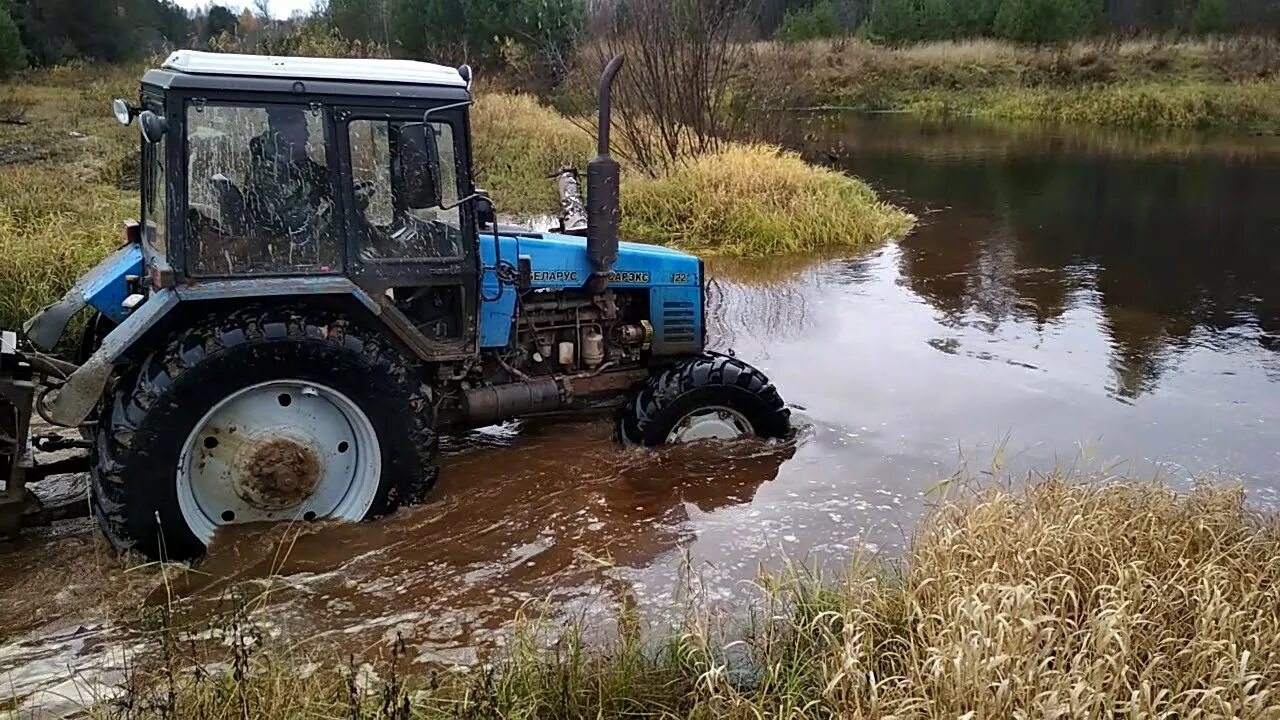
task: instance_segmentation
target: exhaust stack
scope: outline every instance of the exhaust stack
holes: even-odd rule
[[[601,77],[599,95],[598,134],[598,155],[587,164],[587,253],[593,269],[588,286],[589,291],[596,293],[603,292],[608,285],[609,275],[618,255],[618,231],[620,220],[619,184],[620,172],[619,164],[609,155],[609,136],[611,124],[611,87],[615,76],[624,62],[624,56],[620,54],[608,63]]]

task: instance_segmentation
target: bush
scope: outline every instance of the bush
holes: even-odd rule
[[[778,39],[790,42],[802,41],[821,38],[834,37],[844,34],[845,30],[841,25],[837,16],[834,0],[822,0],[807,8],[787,12],[782,23],[777,32]]]

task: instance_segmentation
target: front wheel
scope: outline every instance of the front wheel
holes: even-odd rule
[[[710,439],[730,439],[747,436],[766,438],[782,438],[790,432],[790,415],[776,389],[761,371],[733,357],[716,354],[702,354],[683,361],[652,376],[644,387],[623,407],[619,428],[623,441],[646,446]]]

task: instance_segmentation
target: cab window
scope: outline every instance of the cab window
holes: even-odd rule
[[[440,203],[424,200],[424,193],[410,191],[410,178],[419,178],[424,169],[409,159],[408,151],[401,157],[400,149],[408,145],[401,141],[401,132],[415,121],[382,119],[352,119],[347,126],[351,162],[354,222],[360,258],[365,262],[449,259],[461,257],[463,249],[455,139],[452,127],[446,122],[427,123],[427,132],[434,134],[440,169]]]
[[[189,272],[196,276],[222,276],[337,272],[340,268],[338,214],[325,148],[326,109],[313,105],[239,104],[194,101],[188,104],[186,112]]]

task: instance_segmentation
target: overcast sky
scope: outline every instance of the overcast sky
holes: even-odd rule
[[[315,0],[270,0],[270,10],[273,17],[280,18],[287,17],[297,10],[311,10]],[[239,10],[245,6],[251,4],[251,0],[221,0],[215,3],[208,0],[176,0],[178,5],[187,8],[205,7],[214,4],[221,4]]]

